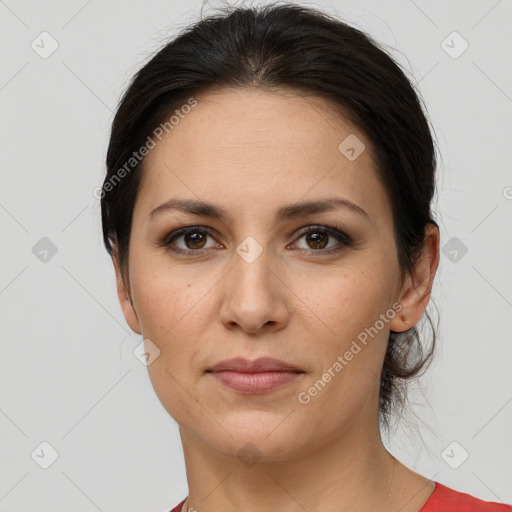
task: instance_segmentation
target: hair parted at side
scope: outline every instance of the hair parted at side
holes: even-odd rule
[[[431,210],[435,187],[436,155],[434,141],[419,96],[398,64],[369,35],[319,10],[295,4],[277,2],[255,7],[228,7],[189,26],[164,46],[136,73],[119,104],[112,126],[106,160],[107,173],[102,187],[101,204],[103,239],[108,253],[118,261],[124,280],[128,282],[128,253],[133,211],[145,160],[136,161],[128,171],[126,164],[154,131],[178,108],[203,92],[224,87],[233,88],[254,87],[311,94],[325,99],[345,113],[346,119],[364,133],[371,145],[379,178],[386,188],[392,207],[395,239],[402,280],[413,271],[424,242],[425,227],[430,223],[438,227]],[[437,335],[429,315],[425,312],[434,335],[429,349],[424,348],[416,326],[402,333],[391,332],[380,379],[380,417],[387,427],[391,413],[399,413],[406,401],[405,382],[422,373],[431,361]]]

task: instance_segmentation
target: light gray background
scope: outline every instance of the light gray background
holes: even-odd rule
[[[170,35],[199,17],[201,2],[154,0],[133,2],[88,0],[56,1],[0,0],[0,37],[2,58],[0,67],[1,151],[0,223],[2,236],[0,274],[1,351],[0,356],[0,512],[44,511],[167,511],[187,495],[185,471],[177,425],[162,408],[151,386],[146,369],[131,353],[141,340],[126,325],[117,300],[112,264],[101,243],[99,204],[92,191],[102,183],[109,130],[115,107],[131,76]],[[339,15],[387,45],[420,89],[435,128],[442,155],[438,178],[439,193],[436,209],[440,221],[443,253],[432,296],[441,314],[439,348],[435,362],[413,395],[412,424],[404,421],[388,443],[396,456],[424,475],[487,500],[512,502],[512,379],[511,374],[512,342],[512,164],[511,149],[512,121],[512,1],[340,1],[329,3],[306,3]],[[46,60],[30,47],[33,42],[48,49],[51,40],[40,41],[44,30],[60,45]],[[58,248],[42,262],[37,243],[45,236]],[[44,440],[58,452],[58,459],[45,470],[38,464],[50,455]],[[465,52],[453,59],[464,44],[455,31],[470,45]],[[462,458],[465,449],[470,456],[456,469]]]

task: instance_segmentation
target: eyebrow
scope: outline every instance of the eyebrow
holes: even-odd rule
[[[303,216],[324,212],[341,208],[345,208],[357,213],[365,217],[369,220],[369,214],[361,207],[347,199],[340,197],[329,197],[325,199],[291,204],[280,207],[276,214],[276,222]],[[198,200],[186,199],[171,199],[158,206],[149,213],[148,217],[152,218],[158,214],[171,210],[177,210],[187,214],[216,218],[224,221],[229,219],[229,213],[224,209],[213,204]]]

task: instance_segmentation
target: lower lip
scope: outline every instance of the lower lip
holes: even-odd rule
[[[245,393],[263,393],[271,391],[281,386],[291,382],[301,375],[302,373],[283,371],[279,371],[255,373],[247,373],[231,371],[210,372],[210,374],[220,383],[237,391]]]

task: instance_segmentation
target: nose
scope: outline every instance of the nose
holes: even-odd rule
[[[239,329],[251,334],[256,334],[261,331],[267,333],[283,329],[289,323],[289,311],[285,293],[288,289],[276,262],[264,251],[253,261],[249,262],[237,254],[234,255],[234,266],[225,277],[223,290],[224,298],[220,312],[220,321],[228,330]]]

